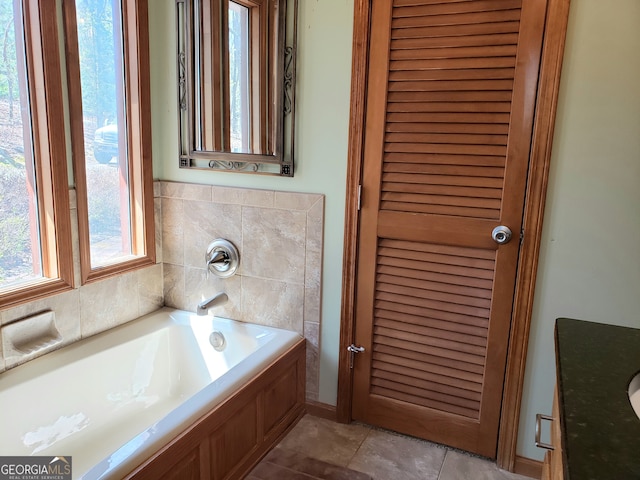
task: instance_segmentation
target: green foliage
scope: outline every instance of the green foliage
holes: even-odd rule
[[[120,217],[119,169],[105,165],[87,166],[87,186],[89,209],[89,220],[91,239],[92,244],[103,239],[120,235],[121,228]]]
[[[12,102],[19,98],[18,75],[17,70],[18,65],[17,60],[16,47],[15,20],[20,18],[20,13],[14,15],[13,9],[16,2],[6,2],[0,2],[0,98],[8,100]]]
[[[16,168],[0,163],[0,281],[28,275],[32,272],[32,256],[29,225],[29,199],[26,188],[26,178],[25,169]]]
[[[113,23],[114,14],[119,16],[119,12],[114,12],[114,4],[119,4],[110,0],[77,0],[78,34],[78,42],[80,62],[82,95],[84,115],[97,117],[99,127],[107,120],[112,121],[116,118],[117,109],[116,100],[116,79],[115,58],[122,58],[122,53],[117,49],[118,42],[115,41]]]

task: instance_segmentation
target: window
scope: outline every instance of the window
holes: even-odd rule
[[[0,305],[7,306],[71,288],[73,271],[71,251],[71,233],[69,212],[63,104],[55,2],[46,0],[32,1],[16,1],[0,3],[0,23],[3,29],[3,65],[0,76]]]
[[[77,197],[82,283],[155,263],[150,125],[147,0],[62,0],[65,48],[61,48],[58,34],[59,2],[48,0],[14,0],[0,2],[0,25],[3,29],[0,75],[0,308],[73,288],[71,222],[69,206],[66,137],[69,126]],[[67,92],[62,79],[60,58],[66,58]],[[67,108],[69,121],[64,120]]]
[[[67,65],[73,155],[78,200],[81,270],[83,283],[154,262],[153,205],[150,147],[148,56],[148,26],[145,1],[125,0],[62,0],[65,14],[67,57],[79,61]]]

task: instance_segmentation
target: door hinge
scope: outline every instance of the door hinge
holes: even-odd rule
[[[520,243],[521,244],[523,243],[524,235],[524,229],[521,229],[519,237]]]
[[[350,369],[353,369],[354,360],[355,354],[364,352],[366,348],[359,346],[354,345],[356,344],[352,344],[347,347],[347,349],[350,353]]]
[[[362,185],[358,185],[357,194],[357,209],[358,211],[361,210],[362,189]]]

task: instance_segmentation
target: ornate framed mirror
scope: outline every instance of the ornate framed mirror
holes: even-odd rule
[[[294,172],[295,85],[298,0],[176,0],[178,31],[179,115],[180,167],[221,171],[292,176]]]

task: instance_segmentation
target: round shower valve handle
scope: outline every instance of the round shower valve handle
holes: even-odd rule
[[[235,274],[239,264],[239,254],[237,249],[232,243],[225,239],[219,238],[209,244],[205,257],[205,263],[207,276],[209,272],[221,278],[226,278]]]
[[[510,228],[506,226],[498,226],[493,229],[492,234],[492,239],[498,244],[505,244],[509,242],[512,236],[512,232]]]

